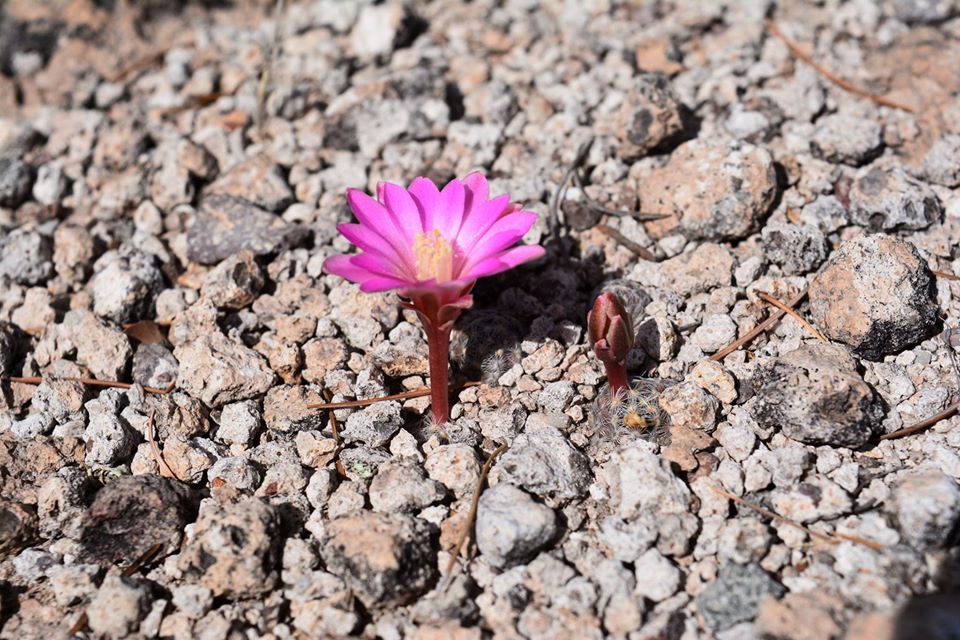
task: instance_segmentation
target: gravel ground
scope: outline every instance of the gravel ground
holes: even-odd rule
[[[955,0],[638,2],[537,0],[404,2],[288,1],[278,19],[273,1],[203,8],[199,3],[10,0],[0,11],[0,479],[0,638],[283,638],[406,638],[855,639],[957,638],[960,631],[960,418],[952,416],[906,438],[882,438],[957,403],[960,297],[960,129],[960,4]],[[483,381],[453,392],[450,425],[430,424],[428,397],[387,400],[329,413],[307,404],[377,398],[427,383],[427,343],[415,317],[391,294],[369,294],[321,269],[324,258],[351,250],[334,225],[351,219],[344,189],[427,176],[440,183],[475,170],[541,217],[524,241],[546,246],[546,257],[479,283],[451,343],[454,382]],[[634,321],[633,392],[612,412],[601,365],[587,347],[585,320],[592,298],[603,290],[617,292]],[[820,335],[787,316],[738,351],[717,354],[773,312],[764,295],[790,302],[807,293],[795,307]],[[466,550],[449,568],[485,463],[496,451]],[[786,40],[867,95],[845,90],[802,60]],[[585,154],[551,221],[551,202],[581,148]],[[92,387],[77,378],[134,382],[129,389]],[[650,222],[607,213],[607,208],[664,215]]]

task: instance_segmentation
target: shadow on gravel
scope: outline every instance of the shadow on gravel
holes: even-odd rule
[[[910,599],[897,615],[894,627],[893,640],[960,640],[960,548],[954,548],[949,559],[944,562],[935,579],[938,591],[934,593],[918,595]]]

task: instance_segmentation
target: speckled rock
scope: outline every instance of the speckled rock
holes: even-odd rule
[[[939,310],[934,294],[932,276],[926,263],[912,245],[895,237],[870,235],[845,242],[830,258],[810,285],[809,292],[811,315],[814,323],[827,337],[847,344],[858,354],[869,359],[880,359],[883,355],[897,353],[930,335],[935,326]]]
[[[896,488],[891,506],[899,523],[901,535],[914,547],[922,550],[948,547],[956,542],[957,527],[960,522],[960,486],[955,479],[935,469],[922,469],[906,473]]]
[[[536,502],[525,492],[511,485],[503,483],[487,489],[481,496],[478,506],[476,525],[477,546],[485,559],[496,567],[507,567],[526,561],[553,539],[557,532],[556,517],[552,509]]]
[[[526,431],[518,436],[512,445],[498,460],[493,475],[518,486],[545,500],[548,505],[556,507],[567,501],[583,496],[592,480],[588,459],[583,453],[576,449],[558,429],[547,424]]]
[[[669,162],[640,182],[640,196],[645,212],[674,214],[672,218],[646,223],[647,230],[655,238],[677,231],[692,239],[729,240],[745,237],[757,229],[776,198],[778,187],[773,160],[768,151],[747,143],[719,144],[698,139],[681,145],[671,155]]]
[[[922,172],[928,181],[947,187],[955,187],[960,186],[960,135],[950,134],[942,137],[935,142],[923,159]]]
[[[211,301],[215,306],[230,309],[240,309],[251,303],[264,285],[264,279],[259,266],[255,261],[253,255],[250,251],[244,250],[224,260],[208,273],[201,289],[201,293]]]
[[[725,630],[740,622],[753,619],[757,615],[761,601],[766,596],[780,597],[786,590],[759,566],[753,563],[742,565],[728,563],[721,568],[718,576],[697,598],[698,609],[705,619],[709,627],[715,631]]]
[[[890,231],[923,229],[942,219],[943,211],[940,201],[931,187],[911,176],[902,168],[888,170],[866,167],[856,174],[849,191],[849,215],[852,222],[877,231]]]
[[[751,409],[752,416],[762,427],[782,430],[787,436],[808,444],[859,447],[868,442],[876,433],[884,414],[882,401],[857,371],[856,361],[843,347],[835,345],[807,344],[781,357],[762,360],[753,384],[756,391],[756,400]]]
[[[275,378],[262,356],[219,333],[209,333],[176,347],[174,354],[180,364],[178,386],[210,406],[217,406],[261,395],[271,387]]]
[[[871,119],[851,114],[830,114],[819,119],[811,143],[811,149],[816,156],[825,160],[853,165],[858,165],[868,161],[880,153],[882,147],[881,126]]]
[[[633,160],[676,140],[684,128],[682,104],[671,88],[669,79],[664,74],[650,73],[643,73],[633,79],[633,86],[612,119],[613,133],[620,138],[619,155],[623,160]]]
[[[96,315],[113,321],[119,324],[133,322],[140,319],[153,310],[154,301],[159,293],[165,286],[163,276],[157,265],[155,257],[147,253],[135,251],[123,251],[98,261],[95,267],[96,272],[90,281],[90,288],[94,303],[93,310]]]

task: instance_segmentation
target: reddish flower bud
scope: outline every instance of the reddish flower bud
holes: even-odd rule
[[[634,345],[634,332],[631,319],[624,309],[618,298],[612,293],[604,292],[597,297],[587,319],[588,335],[597,358],[606,364],[616,364],[622,366],[626,363],[627,355]]]

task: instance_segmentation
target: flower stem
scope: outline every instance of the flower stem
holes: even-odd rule
[[[446,423],[449,418],[449,381],[448,376],[449,342],[451,328],[449,324],[444,328],[438,328],[432,323],[425,322],[424,326],[428,341],[429,355],[429,365],[432,413],[437,426]]]
[[[625,366],[619,363],[613,362],[605,362],[604,364],[609,386],[612,394],[616,394],[628,388],[628,378]]]

